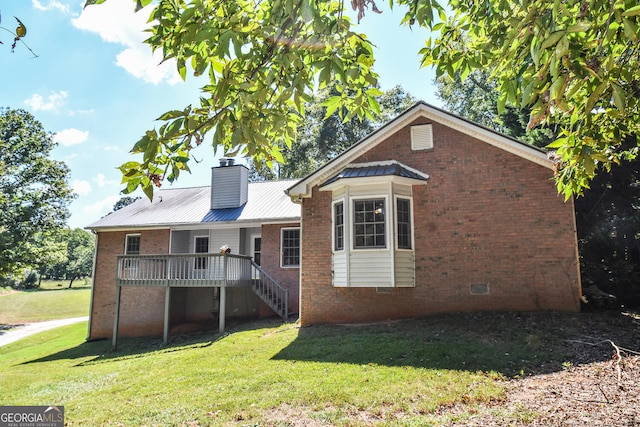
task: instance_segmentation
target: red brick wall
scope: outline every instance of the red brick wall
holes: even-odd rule
[[[298,312],[299,306],[299,286],[300,268],[282,268],[280,265],[281,247],[280,249],[281,237],[281,228],[299,227],[299,223],[292,223],[290,224],[264,225],[261,233],[262,242],[261,265],[269,275],[273,277],[278,283],[289,290],[289,310],[292,312]],[[261,311],[261,315],[272,315],[274,312],[265,305]]]
[[[302,221],[303,239],[301,289],[301,320],[302,324],[356,322],[415,317],[444,312],[472,311],[545,310],[579,311],[580,288],[573,202],[565,202],[557,194],[550,170],[447,127],[433,123],[434,150],[411,152],[409,127],[402,129],[361,157],[358,162],[395,160],[431,175],[427,185],[413,187],[416,276],[416,288],[396,288],[390,293],[377,293],[375,288],[333,288],[331,282],[331,193],[313,189],[312,198],[303,200]],[[471,295],[470,284],[488,284],[488,295]],[[428,123],[425,118],[413,124]]]
[[[111,338],[113,329],[116,292],[116,256],[123,254],[126,234],[132,234],[137,232],[130,231],[126,232],[98,232],[98,248],[92,298],[91,323],[89,329],[89,339]],[[165,288],[156,289],[145,287],[123,287],[121,296],[119,332],[122,336],[140,336],[161,335],[163,330]],[[140,249],[140,254],[168,254],[169,236],[169,230],[150,230],[139,232],[141,236]]]

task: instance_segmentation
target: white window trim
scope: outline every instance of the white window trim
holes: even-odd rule
[[[344,197],[334,200],[333,200],[331,209],[332,233],[332,253],[342,253],[349,247],[348,244],[347,234],[350,228],[347,223],[348,221],[348,199]],[[335,206],[340,203],[344,204],[343,205],[343,245],[342,249],[336,249],[336,245],[335,238],[336,234],[335,213]]]
[[[410,252],[415,250],[415,234],[414,211],[414,205],[412,196],[397,195],[394,194],[394,246],[396,251],[406,251]],[[399,248],[398,239],[398,224],[397,201],[399,199],[409,200],[410,213],[409,211],[410,219],[411,244],[411,248]]]
[[[284,248],[283,244],[284,240],[284,231],[289,230],[298,230],[299,248],[300,253],[302,244],[301,239],[302,239],[301,232],[301,227],[282,227],[280,230],[280,268],[285,269],[293,269],[300,268],[301,253],[298,254],[299,264],[295,265],[284,265]]]
[[[211,251],[211,240],[209,235],[200,235],[196,236],[193,236],[193,253],[199,253],[195,251],[197,246],[196,243],[197,239],[207,238],[207,252],[200,252],[203,253],[210,253]]]
[[[251,233],[249,236],[250,250],[249,254],[254,261],[255,261],[254,256],[255,258],[255,239],[259,238],[262,239],[261,233]],[[262,255],[262,248],[260,252]]]
[[[345,230],[345,235],[348,231],[350,238],[350,251],[358,251],[372,252],[376,251],[385,252],[390,250],[389,237],[389,221],[388,219],[390,212],[388,201],[389,199],[388,194],[371,194],[373,195],[359,196],[352,196],[348,198],[349,207],[348,216],[348,230]],[[359,248],[355,248],[355,235],[354,216],[355,212],[354,205],[357,200],[373,200],[375,199],[384,199],[385,209],[385,247]],[[345,220],[345,225],[347,224]]]

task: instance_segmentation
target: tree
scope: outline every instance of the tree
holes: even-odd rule
[[[639,73],[639,35],[640,5],[630,0],[606,1],[602,0],[582,1],[575,0],[550,2],[543,0],[513,2],[491,0],[484,2],[460,2],[455,4],[454,12],[439,23],[423,22],[437,32],[422,51],[424,65],[436,65],[437,75],[461,73],[463,77],[475,69],[490,69],[500,91],[499,111],[507,104],[531,108],[529,127],[539,123],[556,124],[561,128],[560,137],[548,147],[556,149],[560,160],[556,182],[567,198],[573,194],[581,194],[599,169],[609,171],[613,165],[625,160],[632,160],[637,156],[638,146],[628,147],[624,142],[638,133],[640,121]]]
[[[95,237],[89,232],[80,228],[73,229],[65,228],[55,233],[54,241],[59,244],[64,246],[65,250],[65,257],[56,263],[48,265],[45,269],[42,270],[42,275],[52,278],[69,280],[69,288],[71,288],[73,281],[80,278],[91,276],[93,267],[93,257],[95,249]]]
[[[137,197],[123,196],[114,204],[113,209],[112,211],[115,212],[131,204],[140,198],[139,196]]]
[[[69,282],[70,289],[74,280],[83,277],[91,276],[93,265],[93,257],[95,249],[95,239],[93,235],[85,230],[77,228],[75,229],[69,229],[65,230],[67,249],[67,261],[65,264],[65,277]]]
[[[618,303],[628,307],[640,307],[640,233],[638,229],[640,222],[640,159],[612,167],[611,172],[598,174],[591,183],[591,189],[582,197],[576,200],[576,219],[580,249],[583,286],[587,290],[593,286],[617,297]],[[627,144],[636,144],[636,141],[628,141]]]
[[[447,75],[441,76],[435,80],[437,87],[437,95],[444,103],[444,108],[467,119],[541,148],[554,141],[557,135],[554,129],[538,125],[531,129],[527,128],[531,108],[518,109],[508,104],[499,114],[498,109],[498,101],[500,93],[497,88],[495,81],[490,78],[491,73],[487,70],[476,70],[469,73],[468,77],[463,81],[458,71],[453,78]]]
[[[415,102],[415,98],[398,86],[389,89],[376,98],[380,106],[380,113],[375,120],[366,118],[362,120],[355,117],[345,121],[340,117],[347,113],[343,110],[337,110],[327,116],[327,107],[324,103],[338,92],[332,85],[314,96],[313,100],[305,105],[306,114],[302,124],[298,127],[296,140],[291,146],[283,150],[283,162],[275,165],[276,172],[265,163],[258,165],[252,163],[251,179],[256,180],[279,178],[302,178],[336,156],[389,120],[408,108]]]
[[[347,121],[355,116],[372,118],[378,110],[373,50],[365,34],[355,33],[345,12],[345,2],[336,0],[213,1],[160,0],[151,11],[152,29],[147,43],[154,49],[161,49],[165,59],[175,58],[179,72],[185,79],[188,65],[194,74],[209,76],[198,106],[163,113],[159,130],[149,130],[131,149],[143,157],[141,162],[130,161],[120,166],[129,192],[141,185],[148,197],[164,178],[173,181],[187,167],[191,150],[203,142],[207,133],[213,132],[212,146],[233,154],[240,153],[268,163],[283,160],[281,151],[295,140],[295,130],[314,91],[335,83],[339,94],[326,101],[328,115],[344,107]],[[473,70],[490,69],[500,92],[498,107],[500,113],[506,104],[531,108],[529,126],[554,123],[561,127],[561,135],[552,145],[559,157],[556,180],[559,190],[567,197],[582,193],[598,170],[610,170],[612,165],[637,157],[638,145],[626,148],[622,141],[637,134],[640,126],[640,54],[640,6],[633,0],[583,0],[510,2],[499,0],[476,2],[449,0],[447,10],[434,0],[392,0],[390,4],[408,6],[401,24],[422,26],[432,33],[421,53],[424,66],[435,66],[438,75],[459,73],[463,79]],[[368,7],[377,12],[374,0],[355,0],[350,3],[362,19]],[[138,9],[150,4],[152,0],[135,0]],[[106,0],[87,0],[85,5],[102,3]]]
[[[15,272],[21,268],[34,267],[49,263],[61,254],[63,248],[51,242],[51,235],[58,229],[64,226],[69,215],[67,207],[74,196],[68,184],[69,169],[64,163],[48,158],[55,145],[51,134],[44,131],[43,126],[30,114],[24,110],[0,109],[0,276]]]

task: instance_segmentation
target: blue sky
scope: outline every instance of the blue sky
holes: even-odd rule
[[[108,0],[105,4],[82,9],[83,0],[0,0],[1,26],[15,31],[18,16],[28,30],[24,42],[39,56],[35,57],[22,43],[11,53],[12,35],[0,29],[2,72],[0,76],[0,107],[20,108],[31,112],[47,131],[55,133],[58,146],[53,153],[53,157],[66,163],[71,169],[70,183],[78,196],[71,205],[70,227],[84,227],[106,214],[121,196],[120,174],[117,167],[124,162],[136,158],[129,154],[130,148],[146,130],[158,126],[155,119],[169,109],[181,109],[198,100],[199,88],[204,82],[188,78],[186,82],[181,82],[171,62],[159,66],[160,58],[152,56],[150,48],[142,43],[146,36],[143,32],[149,7],[134,15],[132,0]],[[388,3],[381,0],[378,5],[384,14],[368,13],[359,27],[376,45],[376,69],[380,75],[380,83],[383,90],[399,84],[417,98],[438,106],[442,103],[436,98],[432,71],[420,68],[417,53],[428,36],[423,29],[400,27],[401,10],[389,10]],[[194,154],[202,162],[191,165],[192,173],[183,175],[173,185],[179,187],[209,185],[210,168],[218,162],[212,150],[204,144]]]

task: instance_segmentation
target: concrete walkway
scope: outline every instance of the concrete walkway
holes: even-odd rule
[[[89,320],[87,315],[82,317],[71,318],[40,322],[26,324],[2,331],[0,331],[0,347],[11,343],[32,335],[62,326],[68,325]]]

